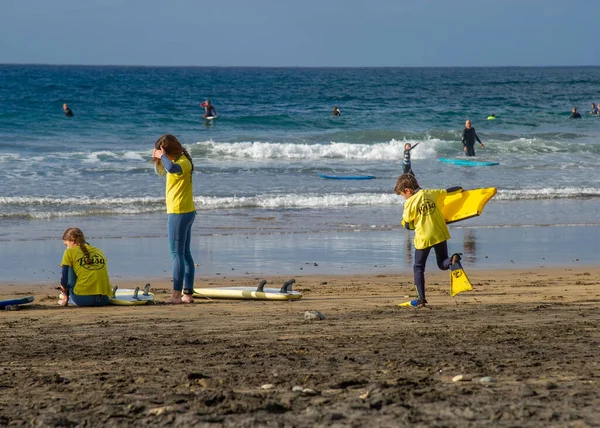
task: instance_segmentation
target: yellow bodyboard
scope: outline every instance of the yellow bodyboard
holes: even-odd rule
[[[497,190],[495,187],[484,188],[469,190],[461,190],[454,192],[448,193],[444,200],[444,204],[442,211],[445,220],[447,224],[463,220],[480,215],[488,201],[496,194]]]
[[[460,263],[461,262],[456,263],[451,265],[450,270],[450,278],[451,282],[450,289],[450,295],[455,296],[460,293],[464,291],[468,291],[472,290],[472,286],[469,280]]]

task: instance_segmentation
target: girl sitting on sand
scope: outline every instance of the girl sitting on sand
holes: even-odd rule
[[[77,306],[104,306],[108,304],[112,291],[109,280],[107,268],[107,260],[101,250],[87,243],[83,233],[79,228],[68,228],[64,233],[62,239],[66,247],[61,264],[61,272],[59,305],[67,307],[70,297]]]

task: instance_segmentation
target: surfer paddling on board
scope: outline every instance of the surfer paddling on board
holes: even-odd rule
[[[395,188],[395,193],[404,197],[405,201],[402,219],[402,224],[408,229],[415,230],[414,245],[415,250],[413,272],[414,270],[414,280],[418,295],[416,301],[412,301],[408,306],[419,307],[424,307],[427,302],[425,294],[425,278],[424,273],[427,260],[432,247],[435,251],[438,268],[442,270],[448,270],[450,266],[460,260],[460,255],[456,253],[449,257],[447,242],[450,236],[442,211],[444,200],[448,192],[458,190],[459,188],[447,189],[421,189],[415,177],[410,174],[403,174],[398,178]]]
[[[214,107],[211,103],[209,99],[207,99],[202,103],[200,105],[205,108],[205,113],[203,117],[206,118],[215,118],[217,117],[217,113]]]
[[[475,141],[479,142],[482,149],[486,148],[479,138],[475,131],[475,128],[472,127],[471,120],[466,120],[465,124],[465,128],[462,134],[462,142],[464,147],[463,149],[467,156],[472,157],[470,156],[475,156],[475,151],[474,149]]]

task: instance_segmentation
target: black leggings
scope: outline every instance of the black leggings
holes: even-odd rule
[[[424,276],[427,259],[432,248],[435,250],[437,264],[440,270],[448,270],[451,264],[451,260],[448,255],[447,241],[444,241],[424,249],[415,249],[415,258],[413,270],[414,270],[414,280],[418,295],[418,299],[425,300],[425,276]]]

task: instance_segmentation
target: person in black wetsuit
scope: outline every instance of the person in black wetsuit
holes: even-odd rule
[[[210,117],[216,117],[217,113],[213,105],[211,104],[209,99],[208,99],[203,103],[200,105],[205,108],[205,113],[203,117],[205,118]]]
[[[73,117],[74,115],[71,109],[70,109],[66,103],[64,104],[63,105],[63,110],[66,116],[69,117]]]
[[[331,116],[341,116],[341,112],[337,106],[334,106],[333,110],[331,114]]]
[[[572,110],[572,112],[570,116],[570,119],[582,118],[580,113],[578,112],[576,107],[573,107]]]
[[[475,156],[475,152],[474,147],[476,139],[478,141],[482,149],[485,148],[484,144],[482,143],[471,124],[471,120],[466,120],[465,124],[465,128],[462,135],[462,141],[466,155],[467,156]]]

